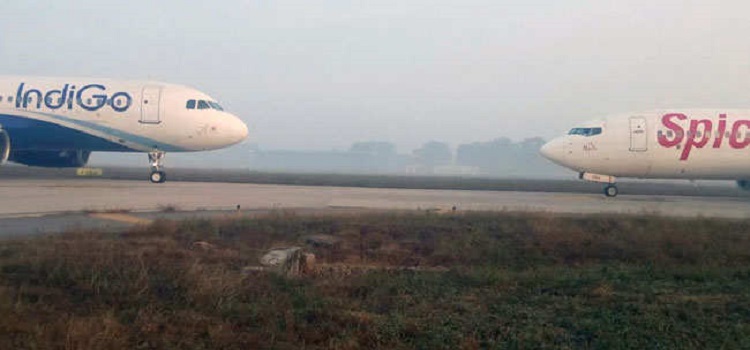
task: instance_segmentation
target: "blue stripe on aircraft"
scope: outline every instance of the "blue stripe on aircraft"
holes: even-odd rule
[[[13,148],[18,150],[27,149],[44,149],[48,150],[71,149],[82,149],[96,151],[141,152],[143,150],[137,150],[126,146],[85,132],[85,131],[31,118],[8,114],[0,114],[0,126],[9,132]],[[42,113],[35,113],[44,116],[72,123],[98,131],[126,141],[138,144],[150,149],[156,147],[164,151],[184,151],[184,149],[147,138],[90,123],[50,114]]]
[[[90,122],[78,120],[59,115],[39,112],[31,112],[32,114],[36,114],[63,121],[71,123],[103,133],[132,143],[138,144],[148,149],[158,149],[167,152],[182,152],[187,151],[187,149],[160,142],[153,139],[125,132],[121,130],[115,129]]]
[[[15,115],[0,114],[0,125],[9,133],[11,140],[11,148],[14,150],[51,150],[80,149],[106,151],[110,151],[131,152],[136,151],[122,145],[73,129],[64,127],[53,123]]]

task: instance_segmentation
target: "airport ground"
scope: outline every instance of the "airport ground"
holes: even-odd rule
[[[253,184],[373,188],[451,190],[490,191],[556,192],[584,193],[599,194],[603,190],[601,185],[578,180],[575,173],[570,172],[568,178],[545,178],[537,177],[515,178],[499,178],[444,176],[393,175],[379,174],[374,175],[360,174],[259,172],[239,169],[201,169],[167,168],[169,181],[190,182],[247,183]],[[624,178],[619,185],[623,193],[634,195],[658,195],[750,198],[750,191],[739,190],[731,181],[701,181],[697,182],[679,181],[635,181]],[[0,181],[8,179],[41,179],[45,180],[78,179],[82,178],[77,169],[54,169],[17,166],[3,166],[0,170]],[[123,180],[144,181],[149,177],[146,166],[139,168],[105,167],[93,168],[90,177],[107,180]]]
[[[276,211],[256,217],[160,221],[114,232],[79,230],[63,234],[1,240],[0,250],[0,348],[149,349],[300,349],[503,349],[544,348],[681,349],[748,348],[750,344],[750,220],[602,214],[583,216],[542,213],[319,213],[312,215]],[[308,262],[301,276],[289,277],[257,270],[258,258],[268,248],[299,246],[316,255],[314,264]],[[310,241],[310,235],[327,237]]]
[[[59,232],[71,229],[104,229],[115,230],[163,218],[176,219],[180,218],[220,216],[229,213],[236,215],[252,215],[263,212],[283,210],[302,211],[379,211],[388,210],[411,211],[497,211],[575,214],[623,213],[628,214],[659,214],[667,216],[696,217],[745,218],[750,211],[750,199],[741,197],[650,195],[631,195],[623,188],[623,194],[615,198],[607,198],[598,193],[517,191],[454,190],[379,188],[253,184],[249,183],[195,182],[170,181],[164,184],[152,184],[147,181],[111,180],[92,178],[32,179],[4,178],[0,183],[0,237],[18,235]]]
[[[621,195],[614,199],[602,197],[600,185],[576,180],[504,179],[368,175],[257,173],[238,170],[213,170],[169,169],[169,182],[157,186],[148,182],[146,169],[104,168],[82,175],[75,169],[46,169],[10,166],[0,170],[0,236],[60,232],[71,228],[115,230],[160,218],[206,217],[238,210],[248,214],[282,209],[302,211],[349,210],[419,210],[498,211],[526,211],[577,214],[608,213],[656,213],[669,216],[743,218],[750,212],[750,192],[740,190],[730,182],[624,182],[620,183]]]
[[[105,170],[101,177],[81,177],[72,172],[15,168],[0,175],[0,324],[0,348],[105,348],[109,349],[240,348],[395,348],[475,349],[486,348],[750,348],[750,219],[750,199],[729,184],[627,183],[618,198],[604,198],[596,185],[567,181],[468,179],[473,188],[455,178],[426,179],[417,189],[406,189],[401,177],[355,177],[331,183],[337,176],[237,173],[231,182],[221,182],[221,175],[175,171],[171,182],[157,186],[146,181],[142,170]],[[300,277],[290,278],[250,269],[269,248],[298,246],[316,255],[315,265]],[[307,244],[309,235],[326,235],[328,244]],[[345,181],[362,182],[359,187],[345,187]]]

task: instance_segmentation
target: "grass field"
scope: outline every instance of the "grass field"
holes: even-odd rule
[[[441,214],[430,213],[300,216],[290,212],[275,212],[266,217],[175,222],[163,221],[121,233],[75,232],[53,236],[0,242],[0,348],[123,349],[268,349],[331,348],[446,349],[517,348],[712,349],[750,348],[750,221],[623,216],[558,216],[546,214],[491,213]],[[270,248],[302,244],[302,238],[311,234],[328,234],[340,239],[335,245],[307,248],[317,256],[317,268],[306,276],[291,279],[263,272],[247,272],[242,268],[257,264],[259,254]],[[209,242],[210,248],[195,248],[195,241]]]

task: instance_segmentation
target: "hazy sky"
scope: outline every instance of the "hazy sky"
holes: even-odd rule
[[[250,140],[265,148],[346,149],[353,141],[376,140],[392,141],[405,153],[431,139],[457,144],[506,136],[516,140],[532,136],[553,137],[579,122],[608,114],[664,107],[750,107],[750,1],[631,0],[627,1],[378,0],[366,1],[174,1],[128,0],[115,5],[98,0],[72,1],[15,1],[4,3],[0,15],[0,73],[33,75],[147,78],[191,85],[212,95],[251,126]]]

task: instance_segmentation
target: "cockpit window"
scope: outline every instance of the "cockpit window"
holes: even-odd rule
[[[579,135],[588,137],[591,136],[598,135],[602,133],[602,129],[601,127],[597,127],[595,128],[574,128],[569,131],[568,135]]]
[[[186,102],[186,109],[212,109],[220,111],[224,111],[223,107],[216,102],[203,100],[197,100],[193,99]]]
[[[210,101],[208,102],[212,108],[219,111],[223,111],[224,110],[219,104],[215,102]]]

